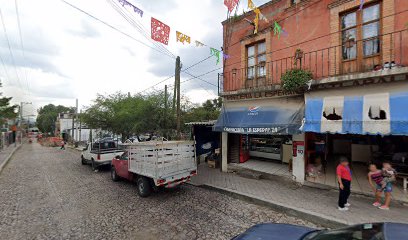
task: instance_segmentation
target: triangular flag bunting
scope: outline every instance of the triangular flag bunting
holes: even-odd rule
[[[259,21],[260,11],[257,7],[255,10],[254,8],[254,11],[256,15],[254,21],[255,28],[254,30],[254,34],[257,34],[259,25]]]
[[[280,35],[282,31],[282,27],[278,24],[279,23],[275,21],[274,24],[274,29],[273,27],[274,35],[278,35],[278,38],[280,38]]]
[[[198,47],[203,47],[204,45],[204,44],[196,40],[195,43],[197,48]]]
[[[239,1],[240,0],[224,0],[224,4],[228,9],[229,12],[232,12],[233,10],[237,5]]]
[[[248,0],[248,8],[254,10],[256,8],[253,2],[251,1],[253,0]]]
[[[170,27],[167,25],[156,19],[152,17],[151,20],[151,38],[156,41],[160,42],[166,45],[168,45],[170,31]]]
[[[191,42],[191,38],[188,36],[180,32],[176,31],[176,38],[177,36],[176,41],[179,42],[180,42],[184,44],[184,42],[186,42],[190,44]]]
[[[218,50],[213,48],[210,48],[211,53],[210,51],[211,56],[215,56],[217,59],[216,64],[219,64],[220,60],[220,53],[222,53]]]

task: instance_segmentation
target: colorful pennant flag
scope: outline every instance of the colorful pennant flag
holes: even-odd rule
[[[275,21],[274,24],[273,32],[274,30],[274,35],[278,35],[278,38],[280,38],[280,34],[282,33],[282,27],[278,24],[279,23]]]
[[[167,25],[156,19],[152,17],[151,20],[151,38],[156,41],[160,42],[166,45],[168,45],[170,31],[170,27]]]
[[[248,8],[252,9],[253,10],[256,8],[253,2],[251,1],[253,0],[248,0]]]
[[[260,11],[257,7],[255,10],[254,8],[255,15],[256,13],[254,21],[255,28],[254,29],[254,34],[257,34],[259,25],[259,21]]]
[[[224,0],[224,4],[228,9],[229,12],[232,12],[233,10],[237,5],[239,1],[240,0]]]
[[[362,10],[363,8],[363,7],[365,0],[360,0],[360,6],[359,10]]]
[[[195,43],[197,48],[198,47],[203,47],[204,45],[204,44],[196,40]]]
[[[191,42],[191,38],[188,36],[180,32],[176,31],[176,37],[177,37],[176,41],[179,42],[183,43],[183,45],[185,41],[186,42],[190,44]]]
[[[140,17],[143,17],[143,11],[137,7],[125,0],[118,0],[119,3],[122,4],[123,8],[124,7],[127,5],[132,7],[134,12],[140,15]]]
[[[223,53],[223,59],[229,59],[230,57],[230,55]]]
[[[265,22],[269,23],[269,21],[260,11],[259,15],[259,19],[262,20],[266,21]]]
[[[220,56],[221,52],[219,50],[212,48],[210,48],[210,52],[211,56],[215,56],[217,59],[216,64],[219,64],[220,60]]]

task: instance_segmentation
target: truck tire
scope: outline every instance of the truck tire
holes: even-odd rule
[[[138,177],[136,182],[137,184],[138,195],[141,197],[148,197],[151,193],[152,190],[149,179],[145,177],[141,176],[139,177]]]
[[[94,159],[91,159],[91,167],[93,171],[97,170],[97,167],[95,163]]]
[[[84,157],[83,156],[82,154],[81,156],[81,161],[82,165],[86,165],[87,163]]]
[[[120,180],[120,178],[117,174],[114,166],[111,166],[111,177],[112,181],[116,182]]]

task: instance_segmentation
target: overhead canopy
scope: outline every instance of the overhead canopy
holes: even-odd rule
[[[305,123],[304,132],[329,133],[354,134],[387,135],[408,135],[408,83],[388,83],[383,84],[352,88],[340,90],[330,90],[306,93],[306,101]]]
[[[299,129],[302,123],[304,108],[304,98],[300,96],[298,97],[286,97],[270,99],[260,99],[224,102],[221,114],[213,129],[214,131],[247,134],[274,135],[289,135],[301,133]]]

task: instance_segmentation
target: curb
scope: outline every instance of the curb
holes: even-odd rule
[[[211,190],[214,190],[223,194],[246,201],[252,203],[259,205],[268,207],[272,209],[294,217],[297,217],[311,222],[318,225],[329,228],[337,228],[341,227],[348,226],[347,222],[345,222],[328,218],[323,215],[301,209],[295,208],[290,206],[286,206],[282,204],[271,202],[265,199],[259,198],[255,196],[248,194],[241,193],[233,190],[215,186],[207,184],[201,185],[195,185],[191,184],[191,185]]]
[[[20,145],[19,145],[12,150],[12,151],[0,166],[0,175],[2,171],[6,165],[10,160],[14,154],[22,145],[21,143]]]

